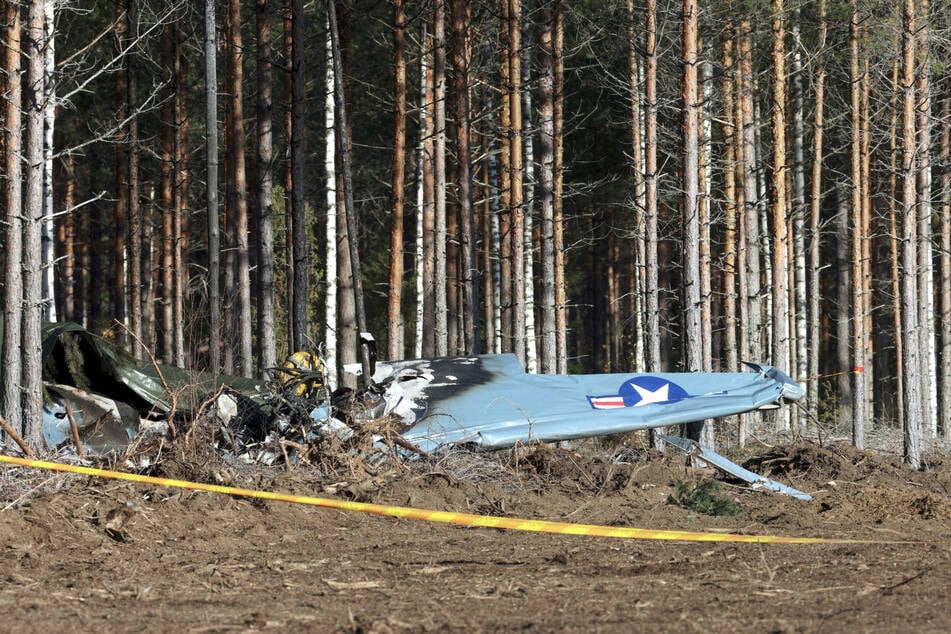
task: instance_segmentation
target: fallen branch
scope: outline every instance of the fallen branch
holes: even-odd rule
[[[35,457],[32,451],[22,438],[3,417],[0,417],[0,426],[16,443],[27,457]]]
[[[67,416],[70,426],[78,457],[83,458],[83,446],[80,438],[77,424],[74,417],[72,409],[68,401],[65,401],[65,407]]]

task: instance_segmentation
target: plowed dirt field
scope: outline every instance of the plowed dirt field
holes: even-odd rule
[[[799,632],[951,632],[951,459],[932,458],[926,470],[912,472],[894,459],[837,445],[801,443],[763,451],[752,467],[815,495],[810,503],[753,490],[708,471],[687,468],[681,456],[632,452],[619,464],[578,449],[540,448],[492,457],[461,455],[371,477],[328,476],[306,467],[236,469],[209,457],[207,463],[166,461],[159,474],[238,486],[441,510],[619,526],[868,540],[860,544],[802,545],[671,542],[541,534],[446,525],[58,474],[0,466],[0,600],[5,631],[166,632],[321,631],[390,632],[418,631]],[[705,515],[667,502],[678,482],[714,478],[743,511],[731,517]]]

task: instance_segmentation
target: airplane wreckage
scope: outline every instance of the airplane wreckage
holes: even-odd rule
[[[368,387],[358,391],[342,388],[331,392],[326,384],[322,362],[314,353],[295,352],[282,367],[269,370],[267,380],[189,372],[180,368],[137,360],[120,348],[72,323],[45,325],[43,333],[44,383],[46,391],[43,431],[48,448],[82,442],[87,453],[100,454],[123,449],[144,433],[174,433],[177,425],[201,415],[213,415],[217,425],[215,448],[236,460],[267,463],[296,460],[296,452],[328,442],[345,443],[374,421],[390,421],[384,433],[377,426],[371,440],[382,456],[408,459],[458,448],[493,450],[520,444],[554,442],[677,425],[775,407],[801,398],[805,392],[797,382],[771,366],[748,364],[749,372],[556,375],[528,374],[512,353],[373,363]],[[810,500],[810,495],[748,471],[693,441],[664,435],[663,441],[758,487]],[[357,376],[362,373],[359,365],[346,368]],[[372,338],[364,334],[363,341],[372,345]]]

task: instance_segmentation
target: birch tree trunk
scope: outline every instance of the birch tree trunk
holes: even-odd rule
[[[553,142],[554,132],[553,92],[554,86],[552,36],[553,32],[551,2],[541,1],[542,12],[539,22],[538,40],[539,44],[538,64],[539,158],[539,202],[541,261],[541,314],[540,333],[541,341],[540,372],[549,374],[557,372],[557,347],[556,334],[554,222],[554,174],[553,170],[554,148]]]
[[[336,148],[334,92],[335,83],[329,20],[324,22],[327,30],[325,40],[324,111],[324,160],[326,217],[325,232],[326,256],[325,267],[326,271],[325,290],[325,321],[323,347],[324,359],[330,388],[335,388],[338,384],[337,361],[338,305],[338,262],[340,257],[338,246]]]
[[[951,435],[951,78],[946,76],[942,83],[940,149],[939,162],[942,166],[939,189],[941,193],[940,202],[940,277],[941,343],[939,389],[938,425],[945,437]]]
[[[435,313],[435,354],[440,357],[448,355],[447,255],[446,250],[447,233],[446,224],[446,116],[445,112],[446,90],[445,58],[446,54],[445,29],[445,0],[435,0],[433,7],[434,15],[434,73],[433,77],[434,123],[434,277]]]
[[[917,180],[918,230],[919,338],[921,368],[920,375],[922,383],[923,432],[933,439],[937,433],[937,367],[935,330],[934,275],[932,237],[932,186],[931,147],[932,138],[931,93],[931,73],[930,68],[932,63],[930,35],[930,0],[918,0],[919,29],[916,33],[916,53],[918,60],[916,66],[917,84],[916,107],[918,143],[917,156],[918,163]]]
[[[43,299],[43,319],[52,322],[58,321],[56,308],[57,304],[54,280],[54,195],[53,178],[54,134],[56,107],[57,103],[55,91],[54,75],[56,71],[55,64],[55,1],[46,1],[44,12],[45,45],[44,52],[44,83],[46,93],[44,97],[44,189],[43,193],[44,207],[44,219],[42,227]]]
[[[792,138],[792,228],[792,249],[794,265],[794,299],[795,317],[793,343],[796,379],[802,381],[809,375],[807,350],[810,342],[808,328],[806,243],[805,220],[806,216],[805,179],[805,125],[801,23],[801,9],[796,7],[793,14],[792,37],[792,105],[793,109]],[[791,413],[794,421],[800,421],[795,408]],[[793,428],[799,432],[801,425],[797,422]]]
[[[552,162],[553,180],[553,243],[555,262],[554,268],[556,349],[558,373],[567,373],[567,303],[565,277],[565,259],[563,193],[564,173],[563,169],[564,85],[564,55],[563,51],[564,27],[563,0],[554,0],[554,8],[552,44],[553,66],[553,158]]]
[[[523,230],[522,234],[523,254],[523,262],[524,304],[523,308],[525,341],[525,367],[529,373],[538,373],[537,339],[535,320],[535,288],[534,277],[535,233],[534,224],[535,204],[534,200],[535,182],[535,171],[532,94],[529,88],[532,83],[532,45],[527,45],[520,48],[521,83],[526,87],[521,91],[522,107],[523,155]],[[520,40],[529,36],[530,28],[523,22],[520,31]]]

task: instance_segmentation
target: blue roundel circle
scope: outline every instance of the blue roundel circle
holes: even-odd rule
[[[636,406],[644,400],[644,405],[650,403],[661,403],[689,398],[689,394],[680,386],[660,377],[654,376],[638,376],[626,381],[619,389],[619,394],[622,398],[626,407]]]

